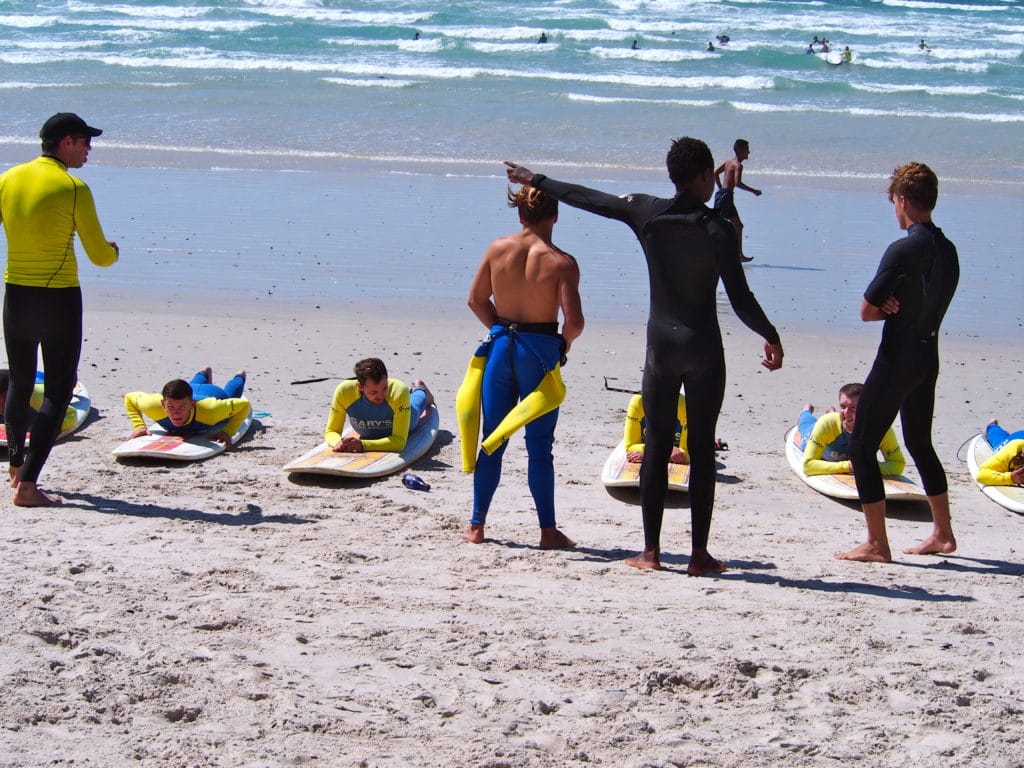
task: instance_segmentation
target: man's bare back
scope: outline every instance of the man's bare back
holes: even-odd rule
[[[514,322],[535,323],[557,323],[560,308],[564,318],[562,331],[567,347],[582,331],[583,324],[581,304],[578,291],[579,269],[576,260],[553,244],[539,226],[524,226],[523,231],[496,239],[487,250],[471,286],[469,302],[470,307],[485,326],[490,327],[498,317]]]

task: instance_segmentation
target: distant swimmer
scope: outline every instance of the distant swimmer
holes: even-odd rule
[[[416,30],[412,39],[415,40],[420,40],[420,33],[417,31]]]
[[[710,40],[707,44],[705,51],[709,52],[713,52],[716,50],[715,47],[711,41]]]
[[[918,49],[926,52],[930,52],[931,48],[927,45],[924,39],[921,39],[918,45]]]
[[[851,63],[853,58],[852,52],[849,46],[845,46],[841,54],[841,58],[843,63]]]
[[[548,39],[546,33],[542,32],[536,43],[547,43]]]
[[[717,41],[722,45],[727,44],[731,39],[729,35],[721,34],[716,36]]]
[[[807,49],[805,50],[805,54],[814,54],[815,52],[814,48],[813,43],[808,45]]]
[[[639,48],[638,41],[635,37],[632,42],[631,49],[636,50]]]

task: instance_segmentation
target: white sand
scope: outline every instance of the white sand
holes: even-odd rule
[[[603,375],[635,388],[642,362],[643,328],[588,327],[564,373],[570,391],[556,433],[559,525],[581,545],[572,552],[539,552],[521,435],[512,440],[483,546],[457,541],[471,511],[471,478],[460,473],[453,401],[466,362],[483,330],[463,307],[403,319],[397,306],[375,316],[326,310],[253,319],[234,309],[230,320],[187,320],[197,308],[151,317],[129,301],[90,304],[87,290],[86,342],[81,373],[99,412],[79,434],[55,447],[40,484],[65,498],[60,509],[30,510],[4,505],[0,546],[0,765],[5,766],[747,766],[1021,766],[1024,676],[1019,605],[1024,594],[1019,546],[1024,520],[987,500],[971,482],[957,449],[993,415],[1016,421],[1023,353],[976,339],[946,340],[934,436],[949,475],[959,552],[942,558],[898,555],[891,565],[836,562],[831,554],[863,539],[860,511],[813,493],[789,471],[781,437],[807,399],[825,407],[841,383],[864,376],[877,343],[878,325],[843,342],[783,335],[787,366],[772,375],[759,368],[760,341],[730,317],[725,320],[730,381],[718,432],[732,447],[722,454],[711,550],[733,568],[720,578],[688,578],[689,516],[685,496],[671,496],[663,537],[665,573],[639,573],[620,562],[643,544],[637,495],[610,495],[597,480],[603,460],[619,438],[627,395],[604,391]],[[415,470],[434,486],[429,494],[406,490],[396,476],[367,483],[291,480],[279,467],[318,442],[334,381],[290,387],[291,379],[347,374],[356,358],[381,351],[394,377],[426,379],[442,412],[442,439]],[[160,384],[211,363],[220,380],[244,366],[255,409],[272,413],[236,451],[198,465],[116,464],[109,452],[130,431],[120,403],[123,391]],[[895,548],[913,544],[929,531],[927,509],[914,505],[890,509],[889,532]]]

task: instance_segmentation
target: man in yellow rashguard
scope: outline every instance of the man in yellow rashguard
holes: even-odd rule
[[[42,154],[35,160],[12,167],[0,176],[0,220],[6,231],[8,256],[6,265],[3,328],[11,380],[5,411],[8,441],[10,486],[14,489],[13,504],[20,506],[47,506],[60,502],[37,488],[38,477],[58,435],[76,384],[82,337],[82,299],[73,240],[76,232],[90,260],[99,267],[111,266],[119,256],[117,243],[107,241],[98,220],[90,187],[67,171],[85,165],[93,138],[103,133],[72,113],[57,113],[47,120],[40,131]],[[35,414],[30,408],[40,348],[46,373],[43,400]],[[31,446],[25,447],[25,435],[31,432]]]
[[[978,469],[975,479],[979,484],[996,486],[1024,485],[1024,429],[1010,433],[1000,425],[994,418],[986,427],[985,434],[987,441],[995,452]]]
[[[151,434],[142,416],[147,417],[161,426],[168,434],[186,437],[213,433],[210,438],[230,448],[232,436],[236,434],[250,413],[251,407],[249,401],[241,397],[246,377],[245,371],[241,370],[221,388],[213,384],[211,367],[206,367],[195,375],[191,382],[180,379],[174,379],[166,383],[160,393],[130,392],[124,396],[125,409],[133,428],[130,438]]]
[[[355,378],[345,380],[336,388],[324,434],[325,441],[337,452],[353,452],[376,451],[399,452],[404,449],[410,433],[422,423],[424,414],[433,403],[433,396],[422,380],[414,379],[411,388],[397,379],[389,378],[385,364],[379,358],[367,358],[356,363],[354,367]],[[346,417],[353,428],[353,435],[342,437]]]
[[[814,416],[814,405],[807,404],[799,416],[798,427],[804,452],[804,473],[809,476],[832,474],[852,474],[852,466],[849,459],[849,445],[856,419],[857,407],[863,385],[859,383],[849,383],[839,389],[839,412],[830,410],[819,419]],[[907,465],[891,425],[883,437],[879,449],[884,459],[878,465],[883,476],[901,475]]]

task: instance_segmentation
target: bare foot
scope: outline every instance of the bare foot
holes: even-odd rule
[[[17,488],[19,484],[20,467],[15,467],[9,466],[9,484],[11,488]]]
[[[481,544],[485,541],[484,530],[484,525],[479,525],[471,524],[460,534],[460,538],[464,541],[475,544]]]
[[[948,537],[932,534],[917,546],[908,548],[902,550],[904,554],[915,554],[919,555],[930,554],[948,554],[954,552],[957,547],[955,538],[951,536]]]
[[[208,365],[203,368],[207,381],[207,383],[212,384],[213,382],[213,374],[211,366]]]
[[[695,551],[691,553],[690,561],[687,567],[687,574],[691,576],[700,576],[709,573],[722,573],[728,570],[727,564],[714,558],[705,550],[701,551]]]
[[[34,482],[23,481],[19,483],[13,497],[13,502],[16,506],[29,507],[40,507],[57,505],[61,503],[60,499],[48,496],[39,489]]]
[[[413,379],[410,389],[422,389],[426,395],[426,405],[428,408],[436,402],[432,393],[426,385],[421,379]]]
[[[236,372],[235,376],[237,377],[246,378],[246,373],[245,369],[240,369],[240,370]]]
[[[566,549],[575,547],[576,543],[569,538],[555,527],[549,528],[542,528],[539,546],[542,549]]]
[[[810,413],[814,413],[814,405],[810,403],[808,403],[804,405],[804,410],[810,412]]]
[[[872,542],[866,542],[847,552],[834,554],[835,559],[863,562],[880,562],[882,563],[891,562],[891,552],[888,547],[884,547]]]
[[[656,548],[652,549],[646,549],[638,555],[634,557],[628,558],[623,562],[628,566],[643,570],[661,570],[662,568],[660,561],[660,550]]]

